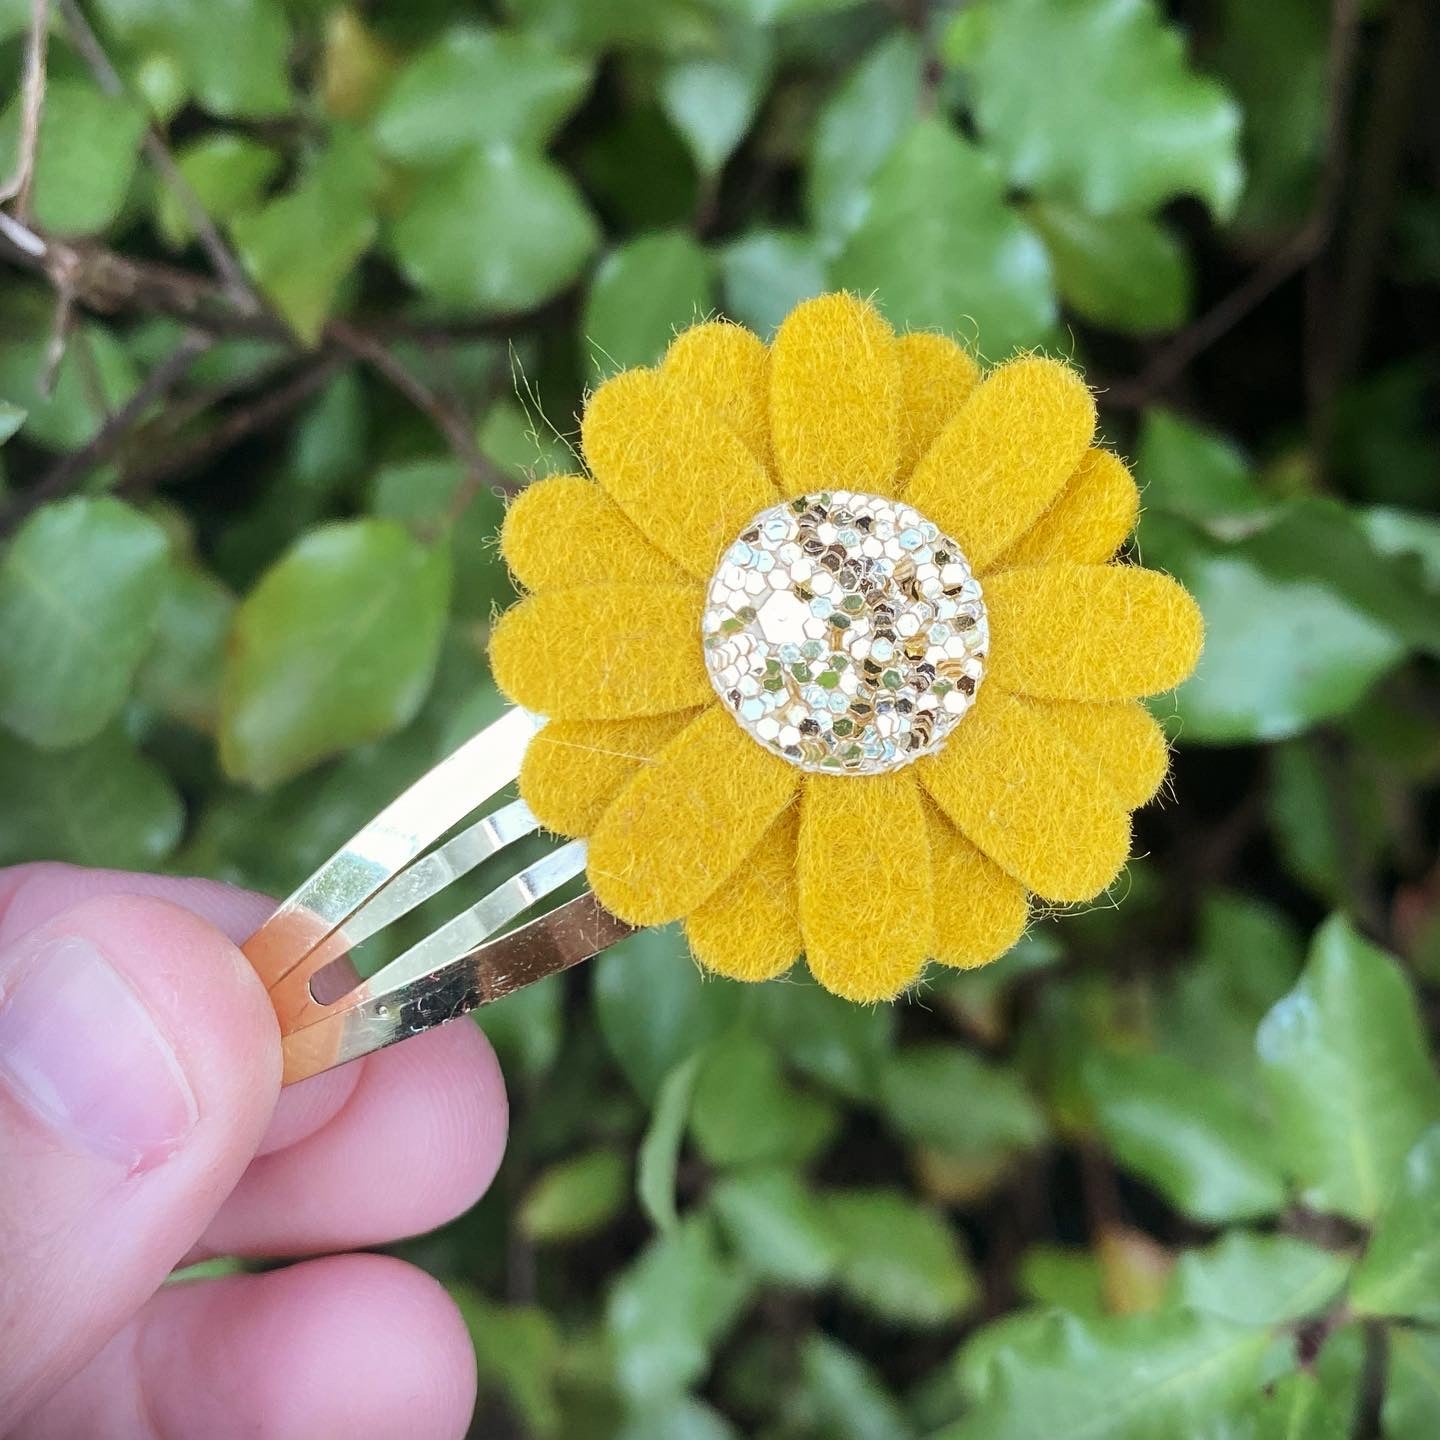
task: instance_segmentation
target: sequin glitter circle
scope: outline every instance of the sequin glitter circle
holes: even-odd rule
[[[702,625],[704,653],[712,685],[744,730],[768,749],[807,771],[867,775],[890,771],[937,750],[974,702],[988,649],[988,624],[979,585],[958,545],[910,505],[870,494],[837,490],[801,496],[761,512],[726,551],[709,585]]]

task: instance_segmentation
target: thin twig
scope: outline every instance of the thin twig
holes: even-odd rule
[[[162,175],[185,211],[188,220],[234,305],[244,314],[259,314],[267,308],[206,210],[180,171],[166,141],[154,124],[148,122],[143,142],[147,155]],[[73,43],[89,67],[102,91],[113,96],[125,95],[124,83],[75,0],[59,0]]]
[[[18,494],[0,515],[0,537],[9,534],[35,509],[70,492],[79,480],[94,468],[110,460],[151,405],[164,398],[198,357],[214,344],[212,337],[191,331],[167,358],[151,369],[135,393],[109,417],[88,443],[60,459],[37,483]]]
[[[24,61],[23,97],[15,166],[12,176],[0,187],[0,204],[14,199],[19,217],[29,217],[41,118],[43,111],[46,86],[46,64],[49,30],[49,0],[32,0],[31,20]]]

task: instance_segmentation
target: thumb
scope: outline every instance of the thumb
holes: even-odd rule
[[[192,913],[158,900],[114,894],[87,900],[12,940],[0,952],[0,1434],[97,1351],[162,1282],[189,1249],[244,1170],[262,1136],[278,1092],[280,1063],[277,1027],[265,993],[241,952],[224,936]]]

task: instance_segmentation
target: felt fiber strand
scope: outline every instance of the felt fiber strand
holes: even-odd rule
[[[651,542],[699,579],[708,580],[722,551],[757,513],[779,499],[763,467],[738,436],[683,386],[651,370],[630,370],[610,379],[591,397],[582,422],[582,443],[587,460],[599,483]]]
[[[726,321],[711,321],[686,329],[672,342],[660,367],[664,377],[682,386],[719,420],[730,427],[768,470],[771,465],[768,399],[769,351],[762,341],[746,328]]]
[[[935,439],[960,410],[979,381],[979,366],[964,349],[946,337],[935,333],[917,332],[901,336],[896,342],[901,402],[899,409],[899,461],[897,473],[902,486]]]
[[[579,475],[559,475],[531,482],[509,505],[501,535],[502,553],[516,579],[530,591],[603,582],[685,583],[686,571],[655,548],[594,481]]]
[[[1124,463],[1109,451],[1093,447],[1050,508],[992,564],[997,569],[1068,562],[1102,564],[1112,559],[1134,529],[1139,513],[1139,494],[1133,478]]]
[[[1102,779],[1126,809],[1135,809],[1152,799],[1163,783],[1169,762],[1169,747],[1163,730],[1141,701],[1101,703],[1021,700],[1022,704],[1031,705],[1075,747],[1095,763]]]
[[[720,706],[711,706],[698,716],[627,782],[606,810],[589,841],[588,876],[600,902],[626,922],[637,925],[661,924],[686,916],[728,882],[796,792],[801,774],[785,761],[752,742]]]
[[[541,825],[559,834],[582,837],[591,834],[606,808],[627,781],[699,713],[695,709],[624,720],[551,720],[532,738],[523,758],[519,779],[521,793]]]
[[[913,765],[920,783],[958,829],[990,859],[1040,897],[1057,903],[1091,900],[1113,882],[1123,866],[1129,850],[1130,834],[1127,812],[1106,787],[1096,784],[1095,762],[1074,749],[1038,706],[1027,706],[987,683],[982,686],[975,707],[951,735],[943,750]]]
[[[798,920],[795,871],[798,834],[798,807],[792,805],[782,812],[730,880],[686,918],[685,929],[691,951],[707,969],[733,979],[752,982],[774,978],[788,970],[800,954],[802,943]]]
[[[992,640],[986,679],[1001,689],[1041,698],[1106,701],[1134,698],[1171,689],[1193,670],[1203,642],[1203,621],[1194,599],[1171,576],[1130,565],[1093,566],[1061,565],[1001,571],[983,582]]]
[[[893,332],[873,307],[848,294],[837,293],[801,303],[782,323],[772,344],[770,367],[770,421],[777,480],[785,497],[840,487],[882,495],[897,494],[899,375]]]
[[[919,976],[929,951],[933,932],[932,880],[926,820],[911,767],[890,773],[863,777],[808,775],[802,799],[798,853],[799,910],[807,963],[819,982],[834,993],[855,1001],[872,1002],[894,998]]]
[[[975,572],[982,572],[1039,518],[1078,467],[1090,443],[1095,423],[1095,402],[1080,376],[1066,365],[1039,357],[1025,357],[1003,364],[985,379],[919,462],[904,497],[958,542]]]
[[[934,936],[930,956],[939,963],[967,969],[987,963],[1006,952],[1023,934],[1028,918],[1028,901],[1024,887],[985,857],[931,804],[925,805],[934,878]]]
[[[557,719],[618,719],[658,714],[708,703],[714,698],[697,637],[702,597],[698,586],[657,586],[616,583],[549,591],[525,598],[499,619],[491,633],[490,660],[496,683],[506,695],[529,710]]]

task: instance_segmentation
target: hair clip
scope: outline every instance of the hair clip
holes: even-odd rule
[[[802,954],[821,986],[858,1003],[895,999],[932,963],[969,968],[998,958],[1022,935],[1034,907],[1090,901],[1113,883],[1129,856],[1131,812],[1155,796],[1169,766],[1165,735],[1140,698],[1172,689],[1195,668],[1204,629],[1196,603],[1174,579],[1117,558],[1138,517],[1138,491],[1123,462],[1094,443],[1095,401],[1076,370],[1055,360],[1024,354],[984,374],[963,348],[936,333],[894,334],[872,305],[834,293],[797,306],[769,344],[730,322],[704,322],[678,335],[658,367],[621,372],[590,396],[581,427],[588,474],[535,481],[507,513],[502,553],[527,595],[497,622],[490,647],[494,678],[516,707],[407,790],[285,902],[246,947],[275,999],[286,1038],[286,1079],[297,1079],[448,1019],[594,954],[639,927],[681,921],[696,960],[718,975],[753,982],[781,976]],[[564,841],[340,998],[318,999],[314,978],[359,941],[541,828]],[[447,832],[518,778],[519,795],[432,850]],[[524,918],[583,872],[590,890],[534,920]]]

